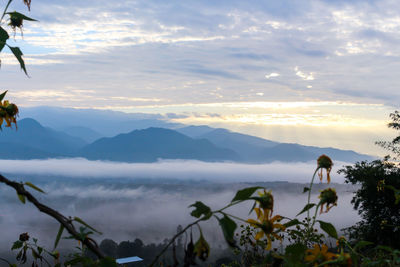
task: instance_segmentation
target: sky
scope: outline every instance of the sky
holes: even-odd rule
[[[385,154],[373,142],[378,140],[389,139],[395,134],[386,128],[389,113],[398,108],[400,77],[400,21],[398,1],[301,1],[240,1],[236,0],[204,1],[151,0],[141,1],[121,1],[89,0],[85,1],[33,0],[30,14],[21,1],[15,0],[9,9],[22,11],[40,22],[24,22],[22,38],[19,29],[9,45],[20,46],[24,53],[30,79],[19,70],[18,63],[5,48],[0,55],[2,90],[9,90],[8,98],[22,107],[42,105],[81,108],[109,109],[127,112],[161,114],[170,120],[187,124],[221,127],[278,141],[351,149],[368,154]]]

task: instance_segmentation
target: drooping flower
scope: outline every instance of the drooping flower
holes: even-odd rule
[[[271,191],[269,191],[267,192],[264,188],[263,193],[258,191],[259,196],[260,197],[256,198],[260,208],[263,210],[270,210],[272,213],[274,204],[274,199],[272,194]]]
[[[320,213],[323,213],[323,208],[325,204],[326,207],[326,214],[333,206],[337,206],[337,202],[338,198],[336,191],[334,188],[329,188],[322,190],[319,197],[320,198],[320,202],[321,208]]]
[[[378,192],[382,191],[383,193],[385,185],[385,181],[386,180],[382,179],[378,181],[377,186],[377,190]]]
[[[306,252],[306,255],[304,259],[307,262],[314,263],[315,267],[319,265],[317,264],[327,261],[333,260],[337,258],[337,255],[334,253],[328,252],[328,248],[327,245],[323,244],[322,247],[318,244],[315,244],[312,249],[308,249]]]
[[[201,231],[200,232],[200,236],[197,242],[195,243],[194,248],[194,252],[198,258],[204,261],[208,258],[210,251],[210,247],[206,240],[205,240]]]
[[[6,127],[12,127],[13,122],[17,128],[17,123],[16,119],[19,113],[18,107],[14,104],[9,102],[8,100],[2,101],[2,100],[7,92],[7,91],[0,95],[0,130],[4,120],[6,123]]]
[[[272,239],[275,238],[282,241],[282,237],[277,234],[280,230],[284,230],[286,228],[282,224],[278,223],[282,218],[280,215],[275,215],[277,216],[272,217],[272,211],[269,209],[254,208],[257,215],[257,220],[252,219],[248,219],[247,222],[254,227],[259,229],[255,237],[256,240],[259,240],[265,236],[267,239],[267,245],[266,250],[270,250],[272,245]]]
[[[27,232],[25,233],[20,234],[19,239],[20,241],[24,242],[29,240],[29,238],[30,238],[28,233]]]
[[[325,169],[327,173],[327,182],[330,183],[330,173],[332,169],[333,165],[333,163],[331,159],[327,156],[324,154],[317,159],[317,167],[320,171],[318,174],[321,181],[322,181],[323,177],[323,169]]]
[[[336,242],[336,246],[341,249],[343,249],[345,246],[346,242],[346,238],[344,236],[340,236],[337,240]]]
[[[32,0],[23,0],[24,4],[28,7],[29,12],[30,11],[31,1]]]

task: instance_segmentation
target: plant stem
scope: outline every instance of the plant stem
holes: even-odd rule
[[[229,214],[224,212],[219,212],[224,215],[229,216],[243,222],[248,223],[247,221],[241,218],[234,215]]]
[[[173,237],[170,241],[163,249],[155,258],[149,266],[154,266],[158,260],[164,253],[167,249],[176,239],[178,237],[184,233],[185,233],[187,229],[188,229],[194,225],[198,224],[198,223],[204,219],[201,218],[189,224],[183,229],[179,232],[173,236]]]
[[[310,204],[312,188],[314,181],[316,175],[319,169],[319,167],[317,167],[312,177],[312,180],[311,180],[308,192],[308,198],[307,205],[309,205]],[[311,229],[310,224],[310,211],[308,208],[307,213],[307,240],[308,238],[310,233],[309,233]],[[315,221],[316,214],[314,217],[314,221],[313,225],[314,225]],[[318,207],[317,205],[316,209],[316,211]]]
[[[9,6],[13,0],[9,0],[3,12],[1,19],[0,18],[0,23],[1,23],[6,13]]]

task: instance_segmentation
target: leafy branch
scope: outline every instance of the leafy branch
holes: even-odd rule
[[[105,258],[104,254],[99,248],[96,242],[92,239],[86,236],[82,236],[80,232],[76,230],[76,229],[72,221],[76,221],[86,226],[89,226],[80,219],[76,217],[75,218],[67,217],[63,215],[57,211],[45,205],[40,202],[29,192],[25,190],[24,184],[9,180],[7,178],[0,174],[0,182],[5,184],[13,188],[16,192],[21,201],[23,202],[27,199],[31,203],[41,212],[46,214],[58,221],[64,229],[66,229],[75,239],[80,241],[91,251],[100,259]],[[57,236],[58,240],[61,236],[61,234]],[[56,245],[58,242],[56,239]],[[29,184],[25,184],[26,185],[30,186]],[[93,229],[92,227],[89,228]]]

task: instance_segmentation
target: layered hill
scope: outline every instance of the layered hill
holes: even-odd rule
[[[0,158],[18,158],[22,159],[55,157],[62,156],[72,156],[82,147],[88,143],[79,138],[71,136],[63,132],[57,131],[44,127],[34,119],[27,118],[19,121],[17,130],[6,127],[5,126],[0,134]]]
[[[152,127],[120,134],[112,137],[101,137],[103,133],[95,131],[88,127],[79,126],[66,128],[66,132],[58,131],[43,126],[34,119],[27,118],[18,121],[18,130],[6,128],[0,133],[0,159],[37,159],[61,157],[82,157],[93,160],[103,160],[127,162],[154,162],[160,159],[188,159],[213,162],[214,161],[228,161],[248,163],[265,163],[274,161],[291,162],[302,162],[314,160],[322,154],[326,154],[336,161],[352,162],[372,159],[371,156],[359,154],[353,151],[342,150],[333,148],[323,148],[276,142],[249,135],[237,133],[224,129],[217,129],[206,126],[189,126],[176,130]]]
[[[204,161],[240,161],[239,155],[231,149],[218,147],[206,139],[194,139],[177,132],[173,130],[161,128],[149,128],[142,130],[136,130],[126,134],[121,134],[111,138],[102,138],[82,148],[78,155],[89,159],[98,160],[124,161],[131,162],[153,162],[159,159],[194,159]]]
[[[195,138],[203,138],[208,140],[218,147],[233,149],[240,156],[242,162],[255,163],[261,163],[274,161],[293,162],[295,161],[302,162],[313,160],[322,154],[329,155],[333,160],[338,161],[353,162],[373,159],[372,156],[360,154],[350,150],[342,150],[334,148],[323,148],[290,143],[280,143],[249,135],[229,131],[229,130],[220,128],[216,129],[206,126],[188,126],[177,130],[180,132],[185,133]]]

